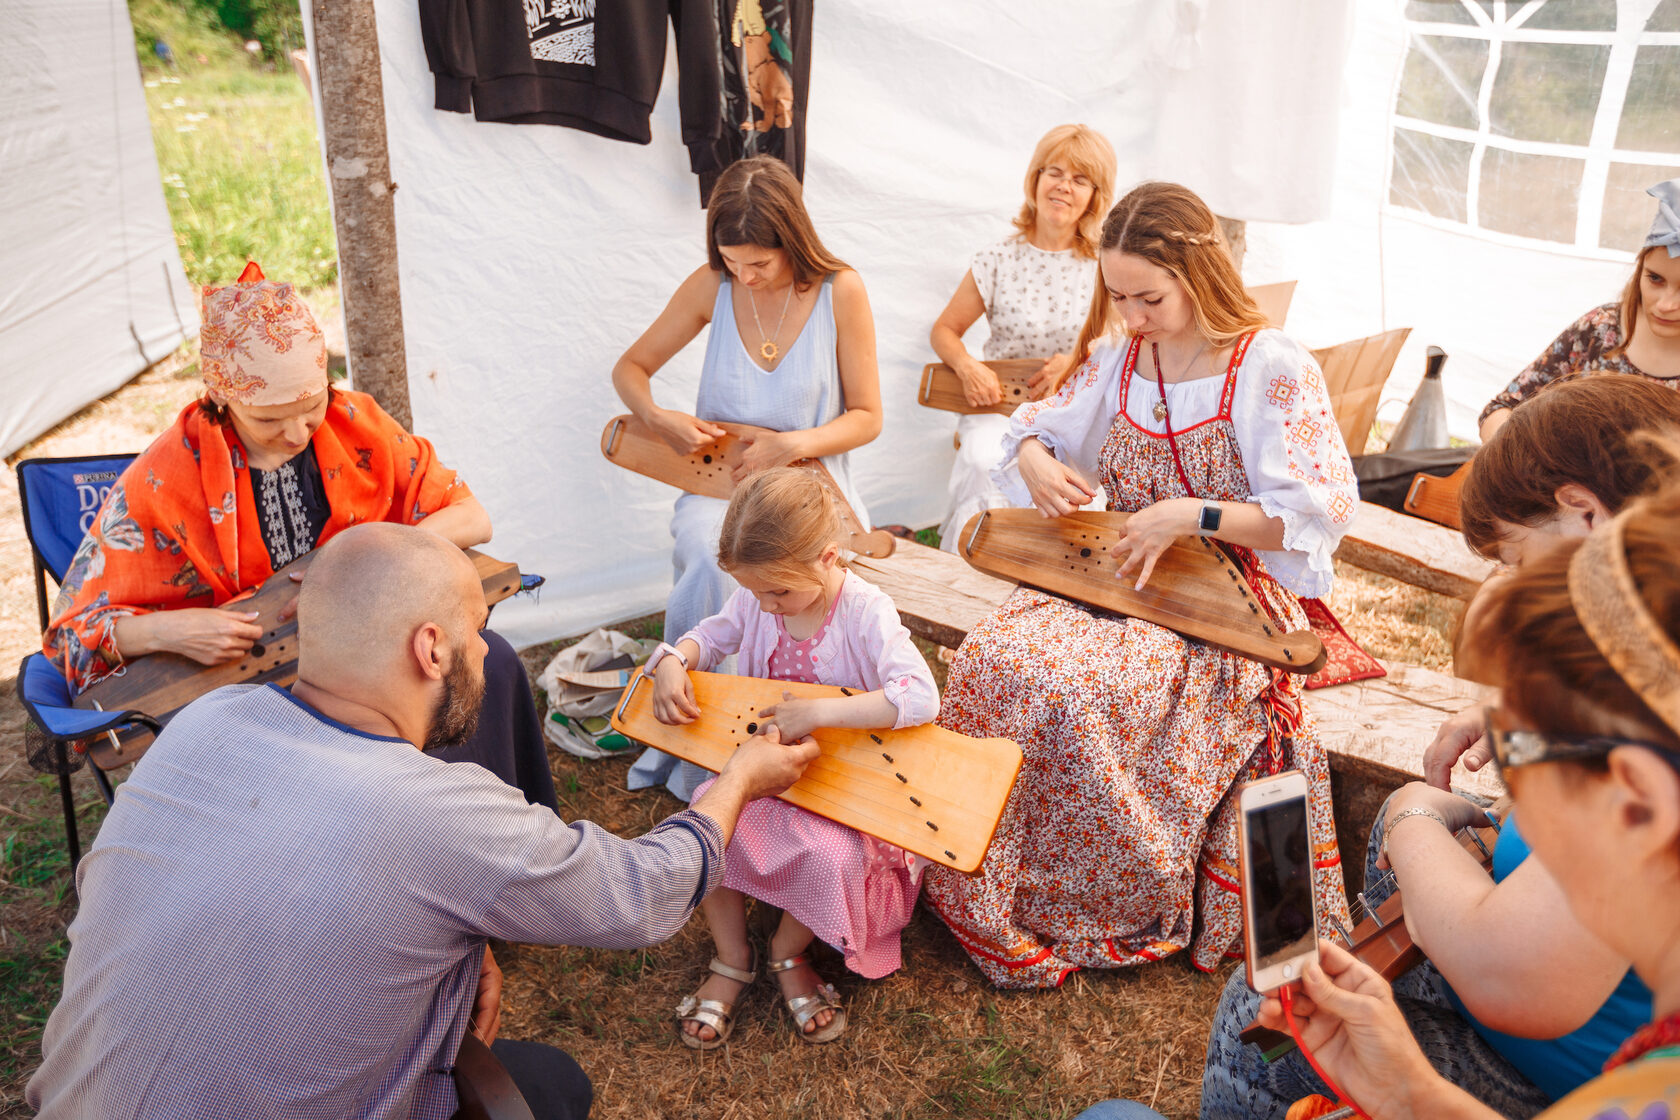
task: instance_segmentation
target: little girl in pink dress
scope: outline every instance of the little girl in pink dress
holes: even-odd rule
[[[653,656],[655,715],[666,724],[690,723],[698,714],[687,669],[704,671],[735,653],[741,675],[850,687],[855,694],[830,699],[784,700],[760,713],[783,741],[799,740],[818,728],[900,728],[932,722],[940,703],[931,673],[887,595],[839,565],[839,524],[828,494],[810,471],[778,467],[749,478],[733,496],[720,533],[719,563],[740,585],[723,609]],[[682,1042],[698,1050],[720,1047],[732,1029],[735,1002],[758,975],[745,924],[745,894],[784,911],[769,945],[768,971],[775,975],[802,1040],[823,1043],[841,1035],[846,1021],[833,988],[818,977],[805,950],[815,935],[844,954],[848,968],[873,980],[900,967],[900,933],[912,915],[925,860],[777,799],[762,799],[745,808],[727,850],[724,882],[702,904],[716,949],[705,984],[678,1007]]]

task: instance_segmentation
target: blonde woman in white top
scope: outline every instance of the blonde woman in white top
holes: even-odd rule
[[[995,405],[1003,395],[997,377],[965,348],[962,335],[984,314],[991,332],[982,350],[983,360],[1042,358],[1046,362],[1032,383],[1037,397],[1056,387],[1072,360],[1073,345],[1089,308],[1097,277],[1096,238],[1113,197],[1117,161],[1107,139],[1084,125],[1068,124],[1051,129],[1037,144],[1024,181],[1024,203],[1013,223],[1017,232],[975,254],[955,294],[932,328],[930,341],[938,357],[959,375],[970,405]],[[943,547],[954,552],[959,528],[976,512],[1009,504],[990,477],[999,464],[1008,417],[988,412],[958,418],[958,455],[950,477],[948,509],[941,530]]]

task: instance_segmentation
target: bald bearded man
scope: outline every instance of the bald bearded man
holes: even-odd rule
[[[450,1071],[466,1030],[494,1039],[501,983],[485,939],[616,948],[646,947],[672,936],[721,877],[723,852],[743,805],[787,788],[818,753],[815,744],[755,736],[740,748],[706,796],[636,840],[623,840],[585,821],[569,825],[476,765],[444,763],[426,752],[470,734],[483,682],[485,600],[472,565],[455,546],[412,527],[376,523],[348,529],[323,545],[301,590],[299,679],[290,692],[268,685],[219,689],[182,710],[133,770],[76,875],[81,909],[71,928],[63,996],[44,1031],[44,1059],[26,1094],[42,1117],[449,1118],[458,1106]],[[499,1041],[495,1046],[538,1117],[582,1118],[591,1104],[588,1081],[568,1057],[553,1048]]]

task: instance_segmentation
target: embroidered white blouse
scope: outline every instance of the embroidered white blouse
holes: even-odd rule
[[[883,691],[898,713],[894,729],[930,723],[939,715],[939,694],[930,669],[900,620],[896,607],[885,593],[848,571],[822,637],[811,651],[813,674],[821,683]],[[780,617],[763,611],[750,591],[738,588],[719,611],[682,636],[700,646],[696,670],[707,671],[731,653],[738,653],[740,675],[769,678],[769,659],[783,630]]]
[[[1278,330],[1257,332],[1236,374],[1231,419],[1252,496],[1268,516],[1283,519],[1283,550],[1257,552],[1271,573],[1286,589],[1305,597],[1323,596],[1333,584],[1332,557],[1358,506],[1358,487],[1319,367],[1310,352]],[[1022,440],[1037,437],[1057,458],[1092,480],[1098,479],[1098,458],[1119,410],[1127,340],[1101,345],[1053,397],[1017,408],[1003,442],[1004,459],[992,477],[1014,505],[1032,504],[1015,466]],[[1219,412],[1223,375],[1166,385],[1169,414],[1175,432],[1212,418]],[[1150,378],[1134,374],[1125,408],[1132,421],[1145,430],[1163,434],[1167,425],[1153,415],[1161,392]]]

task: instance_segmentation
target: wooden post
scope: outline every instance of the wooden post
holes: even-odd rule
[[[1216,215],[1222,231],[1240,275],[1246,250],[1246,221]]]
[[[374,0],[312,0],[310,6],[325,161],[331,188],[349,368],[356,388],[371,394],[400,425],[412,429],[398,272],[395,223],[384,108]]]

